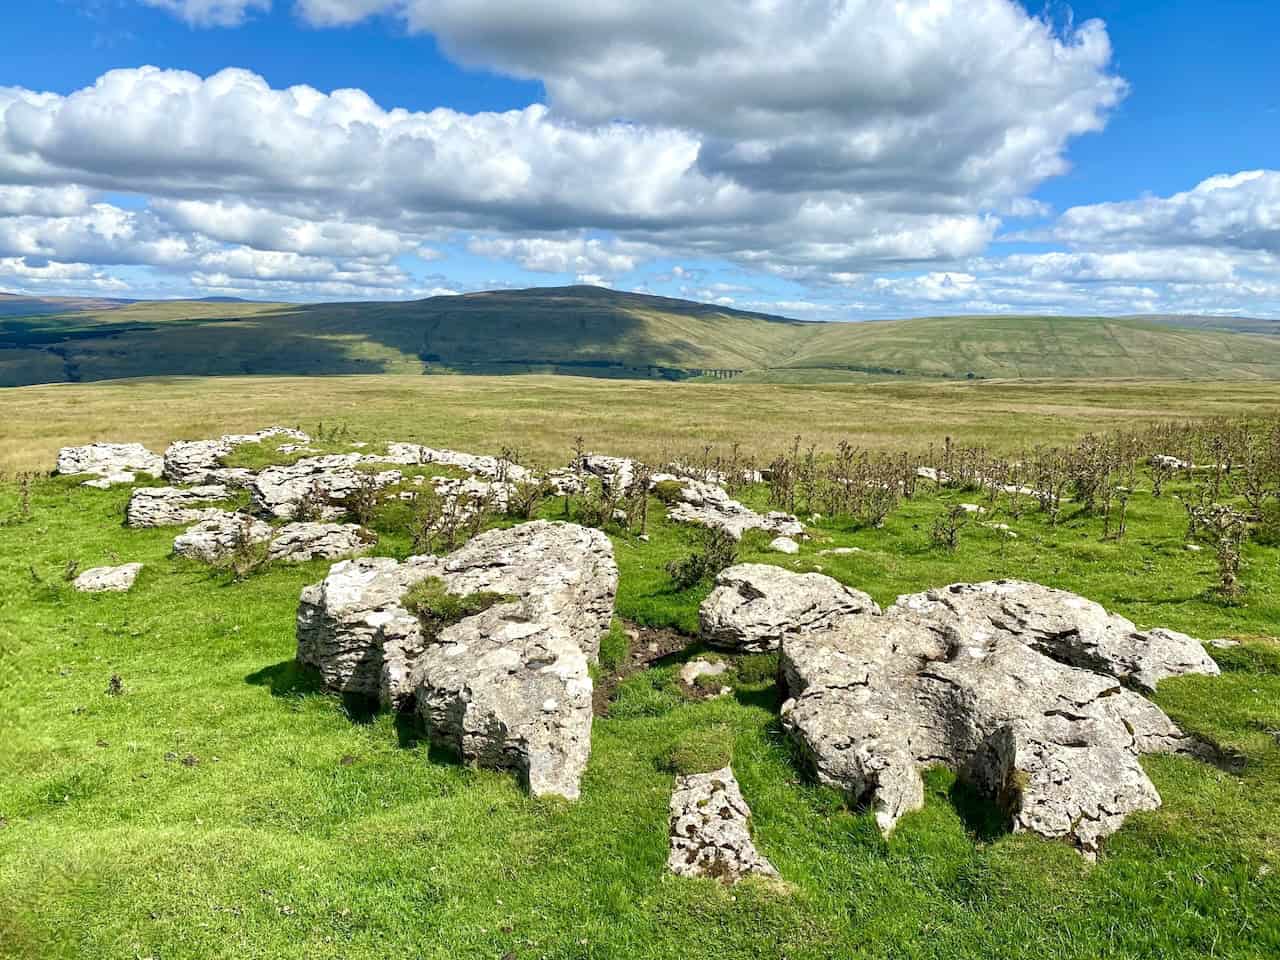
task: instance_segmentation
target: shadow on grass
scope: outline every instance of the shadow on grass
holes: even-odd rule
[[[1010,816],[992,798],[979,792],[974,786],[957,778],[947,791],[946,798],[956,812],[967,833],[980,842],[991,842],[1011,832]]]
[[[325,689],[317,672],[300,664],[295,660],[286,660],[245,676],[245,682],[251,685],[267,687],[274,698],[296,698],[314,696],[331,696]],[[340,697],[344,712],[353,723],[364,725],[374,722],[381,709],[377,699],[358,694],[344,693]]]

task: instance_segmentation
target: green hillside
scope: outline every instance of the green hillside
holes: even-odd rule
[[[565,373],[607,377],[683,379],[700,376],[729,376],[757,381],[800,382],[895,377],[953,378],[1102,377],[1280,379],[1280,338],[1174,323],[1175,318],[948,317],[866,323],[813,323],[692,302],[588,287],[568,287],[480,293],[415,301],[302,305],[206,301],[76,301],[50,314],[51,301],[34,301],[27,315],[15,315],[19,298],[10,298],[0,316],[0,386],[165,375],[507,373]]]

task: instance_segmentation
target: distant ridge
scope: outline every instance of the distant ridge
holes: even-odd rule
[[[877,378],[1126,378],[1280,379],[1280,322],[1246,318],[1155,316],[1117,318],[1032,316],[935,317],[858,323],[822,323],[686,300],[584,286],[491,291],[413,301],[296,305],[216,297],[185,301],[130,301],[0,295],[0,385],[171,375],[555,373],[605,377],[809,382]]]

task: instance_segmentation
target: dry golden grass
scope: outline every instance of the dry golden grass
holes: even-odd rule
[[[946,436],[1007,451],[1068,439],[1084,433],[1159,419],[1264,413],[1280,406],[1280,383],[1254,382],[1063,381],[905,382],[814,385],[647,382],[544,376],[507,377],[385,376],[315,377],[173,378],[12,388],[0,391],[0,471],[49,469],[59,446],[109,440],[142,442],[159,451],[171,440],[254,430],[267,425],[346,425],[360,438],[409,440],[482,452],[514,446],[536,463],[564,463],[578,435],[592,448],[636,456],[685,453],[702,445],[740,442],[746,452],[768,457],[796,436],[828,447],[842,438],[869,448],[922,447]]]

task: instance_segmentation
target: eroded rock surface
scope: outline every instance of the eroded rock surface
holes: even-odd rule
[[[386,455],[369,454],[364,457],[365,462],[381,462],[404,465],[427,465],[434,464],[458,468],[471,474],[492,480],[515,481],[528,479],[533,476],[526,468],[501,458],[430,447],[409,443],[392,442],[387,444]]]
[[[176,484],[201,484],[217,482],[234,482],[237,471],[225,472],[220,462],[238,446],[274,438],[305,444],[311,441],[309,436],[301,431],[280,427],[271,427],[252,434],[236,435],[225,435],[217,439],[173,442],[166,450],[163,460],[163,476]]]
[[[80,574],[73,582],[74,589],[80,592],[126,592],[132,588],[144,564],[135,562],[117,566],[106,566],[89,569]]]
[[[138,473],[160,476],[163,466],[163,459],[140,444],[93,443],[88,445],[60,448],[57,458],[56,473],[63,475],[92,475],[98,479],[86,481],[86,485],[104,488],[119,483],[133,483]]]
[[[336,564],[323,582],[304,589],[298,611],[298,660],[317,669],[328,689],[377,696],[393,708],[417,710],[432,740],[481,765],[518,770],[534,794],[551,793],[575,799],[589,750],[592,686],[588,670],[597,657],[600,638],[609,627],[618,580],[610,540],[599,531],[570,524],[536,521],[508,529],[485,532],[446,558],[414,557],[401,564],[387,558],[365,558]],[[448,592],[462,596],[484,592],[511,598],[426,637],[421,622],[402,605],[403,596],[414,584],[429,577],[440,578]]]
[[[750,832],[750,812],[731,768],[726,767],[713,772],[678,776],[670,802],[668,870],[677,875],[692,877],[710,877],[732,884],[748,874],[777,877],[777,869],[755,849]]]
[[[357,555],[370,549],[377,541],[376,535],[357,524],[345,524],[310,522],[293,522],[285,525],[274,532],[269,551],[270,559],[284,562],[299,563],[317,559],[335,559]]]
[[[798,539],[805,537],[803,525],[795,516],[781,512],[757,513],[731,497],[723,488],[711,483],[662,475],[654,477],[655,483],[664,480],[680,480],[679,502],[668,505],[668,516],[674,520],[725,531],[737,540],[748,530],[759,529],[775,537]]]
[[[998,631],[1062,662],[1112,676],[1139,690],[1152,691],[1163,678],[1190,673],[1217,674],[1220,670],[1199,641],[1184,634],[1159,628],[1143,633],[1129,619],[1109,613],[1098,604],[1078,595],[1025,581],[1009,580],[956,585],[898,598],[897,605],[912,610],[962,635],[978,636]]]
[[[302,500],[313,495],[322,501],[322,512],[327,519],[343,513],[339,503],[355,492],[367,479],[380,488],[399,482],[402,478],[400,471],[392,470],[370,474],[356,469],[356,465],[364,462],[363,454],[353,453],[306,458],[289,465],[268,467],[259,472],[248,486],[254,511],[292,520]]]
[[[849,617],[827,630],[795,633],[782,639],[781,662],[788,698],[782,709],[784,727],[803,749],[820,780],[870,804],[882,829],[891,830],[901,816],[923,804],[922,768],[934,764],[946,764],[1008,810],[1013,828],[1072,842],[1087,856],[1134,811],[1154,809],[1161,799],[1138,761],[1145,753],[1200,750],[1156,706],[1128,687],[1176,672],[1216,672],[1193,656],[1179,669],[1166,644],[1182,648],[1181,640],[1139,633],[1082,598],[1029,583],[959,585],[904,598],[883,614]]]
[[[786,635],[826,629],[849,617],[881,612],[869,595],[848,587],[830,577],[816,573],[797,574],[768,564],[739,564],[722,571],[717,578],[716,587],[700,607],[699,616],[702,636],[705,642],[717,647],[743,652],[763,652],[777,650]]]
[[[173,554],[209,563],[213,563],[234,551],[240,542],[252,544],[266,543],[271,539],[273,532],[269,524],[242,513],[218,510],[192,526],[174,539]]]
[[[230,493],[226,485],[210,484],[190,488],[166,487],[147,487],[135,489],[130,496],[126,509],[126,526],[134,528],[149,528],[192,524],[221,515],[225,511],[219,508],[206,506],[210,503],[229,499]]]

